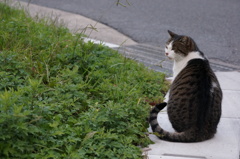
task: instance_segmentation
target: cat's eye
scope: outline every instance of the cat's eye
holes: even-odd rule
[[[167,45],[166,48],[167,49],[168,49]]]

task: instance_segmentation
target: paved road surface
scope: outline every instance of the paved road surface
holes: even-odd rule
[[[110,26],[127,35],[137,42],[157,46],[164,47],[165,42],[168,37],[167,32],[168,29],[180,34],[185,34],[193,37],[198,44],[200,48],[209,58],[216,59],[236,65],[240,64],[240,0],[203,0],[199,1],[193,0],[183,0],[179,1],[173,0],[150,0],[152,1],[145,0],[141,1],[133,0],[128,0],[132,5],[126,7],[116,6],[117,0],[38,0],[31,0],[31,3],[59,9],[83,15],[85,16],[99,21]],[[123,4],[127,4],[125,0],[120,0]],[[21,0],[25,2],[30,0]]]

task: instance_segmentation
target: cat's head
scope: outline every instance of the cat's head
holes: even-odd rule
[[[195,51],[199,51],[199,50],[196,44],[193,40],[193,39],[187,36],[181,35],[176,34],[168,30],[169,36],[170,34],[170,39],[167,41],[165,49],[165,55],[170,59],[176,60],[180,58],[182,58],[186,56],[191,52]]]

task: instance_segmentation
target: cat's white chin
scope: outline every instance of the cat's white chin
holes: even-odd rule
[[[173,58],[168,56],[166,57],[170,60],[173,60]]]

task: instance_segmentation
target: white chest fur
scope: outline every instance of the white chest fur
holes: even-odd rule
[[[173,80],[174,80],[176,76],[180,73],[183,68],[186,67],[187,64],[190,60],[195,59],[204,59],[200,54],[200,53],[196,51],[197,52],[190,52],[186,57],[176,56],[174,60],[173,71]]]
[[[173,82],[176,76],[180,73],[183,68],[184,70],[184,66],[185,68],[188,62],[189,61],[193,59],[204,59],[200,54],[199,52],[192,52],[187,55],[189,56],[183,57],[175,55],[173,69],[173,78],[171,78],[171,82]],[[165,97],[165,98],[164,102],[168,102],[169,98],[169,91],[168,91]]]

